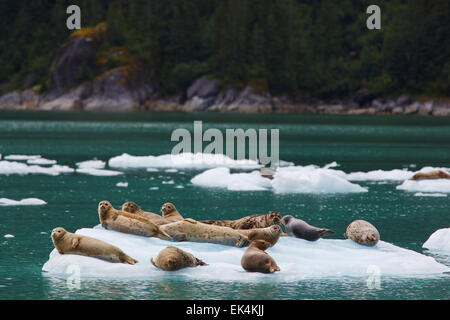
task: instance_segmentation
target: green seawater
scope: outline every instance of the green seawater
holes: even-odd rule
[[[124,176],[102,177],[79,174],[43,175],[0,175],[0,198],[19,199],[35,197],[47,201],[45,206],[0,206],[0,299],[450,299],[450,275],[445,274],[425,277],[381,277],[381,289],[368,289],[365,277],[334,277],[282,283],[247,283],[223,281],[185,281],[170,277],[156,281],[87,280],[81,282],[81,289],[67,289],[66,280],[47,275],[41,270],[53,248],[50,233],[54,227],[62,226],[70,231],[98,225],[97,203],[107,198],[117,207],[127,200],[135,200],[143,207],[156,212],[165,201],[174,202],[184,215],[196,219],[235,219],[247,213],[262,213],[272,210],[300,217],[313,225],[325,226],[337,231],[333,238],[342,239],[348,223],[356,219],[370,220],[378,229],[384,241],[430,256],[450,267],[450,257],[443,255],[433,255],[421,246],[435,230],[450,226],[450,197],[415,197],[414,192],[396,191],[397,182],[357,182],[364,187],[369,187],[369,192],[352,194],[276,194],[270,191],[249,192],[199,188],[190,184],[190,178],[202,171],[188,170],[172,173],[162,171],[126,170]],[[193,120],[202,120],[204,129],[217,128],[223,131],[227,128],[280,129],[280,159],[300,165],[314,164],[322,166],[335,160],[345,172],[410,168],[414,170],[425,166],[450,167],[450,119],[425,117],[265,115],[182,114],[176,113],[116,113],[0,112],[0,152],[3,156],[11,154],[39,155],[74,168],[75,163],[95,158],[106,161],[112,157],[126,153],[134,155],[158,155],[170,153],[175,143],[170,141],[171,132],[177,128],[193,129]],[[129,183],[128,188],[119,188],[114,185],[122,180]],[[176,184],[161,184],[171,178]],[[14,238],[4,238],[5,234],[13,234]],[[158,190],[149,190],[157,185]],[[183,189],[174,188],[181,184]]]

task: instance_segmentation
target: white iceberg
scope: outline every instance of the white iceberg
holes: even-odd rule
[[[0,206],[15,206],[34,205],[44,205],[48,203],[46,201],[36,198],[28,198],[20,200],[14,200],[6,198],[0,198]]]
[[[427,241],[423,244],[423,248],[424,248],[442,253],[450,254],[450,228],[444,228],[436,231],[431,235]]]
[[[327,167],[322,168],[312,165],[307,166],[299,166],[279,168],[277,169],[271,182],[273,188],[276,193],[350,193],[367,192],[367,189],[362,187],[357,184],[352,183],[345,179],[345,175],[342,171],[331,169]]]
[[[115,185],[118,187],[128,187],[128,182],[119,182]]]
[[[230,168],[220,167],[218,168],[210,169],[195,176],[191,181],[194,185],[205,187],[217,187],[235,191],[256,191],[267,190],[271,188],[270,180],[262,177],[258,170],[250,173],[230,173]]]
[[[34,174],[40,174],[51,175],[56,176],[62,173],[71,173],[75,170],[67,166],[58,165],[54,165],[50,167],[43,167],[36,165],[27,165],[29,164],[14,161],[10,161],[2,160],[0,163],[0,175],[6,175],[17,174],[21,175]]]
[[[283,236],[276,245],[267,250],[282,270],[273,274],[250,273],[243,270],[240,263],[241,257],[246,249],[216,244],[187,242],[174,242],[126,234],[104,229],[99,225],[94,228],[84,228],[76,231],[76,233],[105,241],[120,248],[126,253],[140,262],[135,265],[129,265],[117,263],[111,263],[94,258],[68,254],[62,255],[54,249],[42,269],[47,276],[68,277],[67,267],[74,264],[80,268],[81,279],[94,278],[133,279],[151,279],[158,280],[176,277],[191,279],[218,281],[237,281],[241,282],[262,281],[293,282],[310,278],[321,278],[347,276],[367,277],[369,272],[375,268],[380,271],[381,276],[416,277],[442,274],[450,271],[449,267],[436,262],[434,258],[381,241],[375,247],[367,247],[359,245],[350,240],[320,239],[314,242]],[[150,262],[151,257],[155,258],[162,249],[169,245],[173,245],[189,252],[209,265],[193,268],[188,268],[173,272],[167,272],[156,268]]]
[[[108,162],[109,166],[113,168],[128,168],[132,169],[147,168],[177,168],[200,169],[204,169],[218,167],[224,167],[244,169],[254,169],[262,166],[256,161],[244,159],[242,160],[234,160],[222,154],[186,153],[171,155],[173,154],[167,154],[156,156],[135,156],[124,153],[122,155],[111,158]]]

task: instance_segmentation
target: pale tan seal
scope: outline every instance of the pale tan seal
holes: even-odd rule
[[[291,236],[303,239],[310,241],[315,241],[325,235],[330,234],[336,233],[332,230],[324,228],[320,228],[313,226],[309,224],[303,220],[295,218],[290,215],[286,215],[282,217],[282,222],[285,226],[287,234]]]
[[[278,225],[273,225],[265,228],[243,229],[236,230],[242,234],[246,235],[249,240],[249,241],[258,240],[263,240],[267,242],[272,246],[274,246],[277,242],[279,238],[282,234],[283,233],[281,227]]]
[[[162,205],[161,212],[164,219],[169,222],[173,222],[180,221],[184,220],[183,216],[181,215],[173,204],[169,202]]]
[[[442,170],[432,170],[434,171],[426,172],[419,172],[413,175],[409,180],[417,180],[436,179],[450,179],[450,174]]]
[[[376,245],[380,238],[380,235],[377,229],[370,223],[364,220],[356,220],[349,224],[344,235],[346,239],[350,239],[360,244],[370,246]]]
[[[61,227],[57,227],[51,232],[51,237],[55,247],[60,254],[71,254],[87,256],[109,261],[112,262],[116,262],[125,263],[133,265],[139,262],[126,254],[119,248],[103,241],[93,238],[68,232],[68,231]]]
[[[163,224],[170,223],[171,222],[165,219],[160,215],[152,212],[148,212],[143,210],[134,202],[128,201],[130,202],[125,202],[122,206],[122,211],[123,211],[135,214],[143,217],[146,218],[157,225],[161,225]]]
[[[239,219],[235,220],[201,220],[200,222],[213,225],[224,226],[229,227],[235,229],[242,229],[263,228],[268,227],[272,225],[279,225],[282,218],[280,213],[272,211],[266,214],[257,214],[243,217]]]
[[[241,265],[244,270],[251,272],[273,273],[280,270],[274,259],[267,253],[266,254],[265,250],[270,247],[270,243],[263,240],[256,240],[251,242],[241,259]]]
[[[157,267],[167,271],[173,271],[188,267],[204,266],[208,264],[193,256],[192,254],[173,246],[169,246],[164,249],[160,251],[156,258],[155,262],[152,257],[150,260],[155,267]]]
[[[105,229],[115,230],[115,231],[149,237],[157,237],[164,239],[171,240],[172,238],[155,224],[146,218],[126,212],[114,209],[109,201],[101,201],[98,206],[98,210],[100,222]]]
[[[241,247],[247,245],[249,241],[246,236],[231,228],[212,225],[201,223],[189,218],[184,220],[162,225],[161,224],[160,229],[172,237],[174,241],[181,241],[204,242],[236,246]]]

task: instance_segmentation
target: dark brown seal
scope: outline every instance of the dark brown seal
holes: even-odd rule
[[[266,214],[257,214],[249,216],[244,217],[237,220],[205,220],[199,221],[207,224],[216,225],[230,227],[234,229],[244,229],[263,228],[268,227],[272,225],[279,225],[281,221],[281,214],[278,212],[273,212],[273,211]]]
[[[450,179],[450,174],[442,170],[432,170],[434,171],[426,172],[419,172],[413,175],[409,180],[417,180],[436,179]]]

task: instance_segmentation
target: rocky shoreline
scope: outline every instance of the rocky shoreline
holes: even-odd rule
[[[421,101],[415,101],[405,94],[392,98],[380,97],[364,88],[345,99],[325,101],[298,96],[294,97],[280,96],[272,96],[262,85],[248,83],[239,89],[226,85],[219,80],[205,75],[198,78],[182,92],[170,97],[162,97],[159,90],[156,72],[125,47],[115,47],[101,51],[101,46],[107,26],[104,22],[94,27],[81,29],[71,34],[68,40],[58,49],[54,60],[49,69],[51,84],[45,91],[39,84],[32,86],[32,81],[25,81],[21,90],[9,92],[1,92],[3,86],[0,86],[0,109],[21,110],[96,111],[114,112],[119,111],[161,111],[243,113],[251,114],[266,113],[351,114],[355,115],[392,114],[444,116],[450,116],[450,98],[446,97]],[[34,75],[28,75],[31,80]]]
[[[351,98],[326,102],[318,100],[304,99],[300,98],[274,97],[264,92],[259,92],[249,85],[240,91],[230,88],[222,89],[219,81],[205,77],[196,80],[187,90],[185,94],[167,98],[159,97],[152,86],[145,85],[132,89],[126,88],[122,83],[120,70],[113,70],[108,76],[81,85],[69,91],[55,91],[45,94],[40,94],[31,89],[10,92],[0,96],[0,110],[93,111],[115,112],[120,111],[205,112],[242,113],[250,114],[265,113],[343,114],[356,115],[411,115],[434,116],[450,116],[450,102],[442,99],[423,101],[414,101],[407,95],[402,95],[394,99],[375,97],[364,91],[360,91]]]

